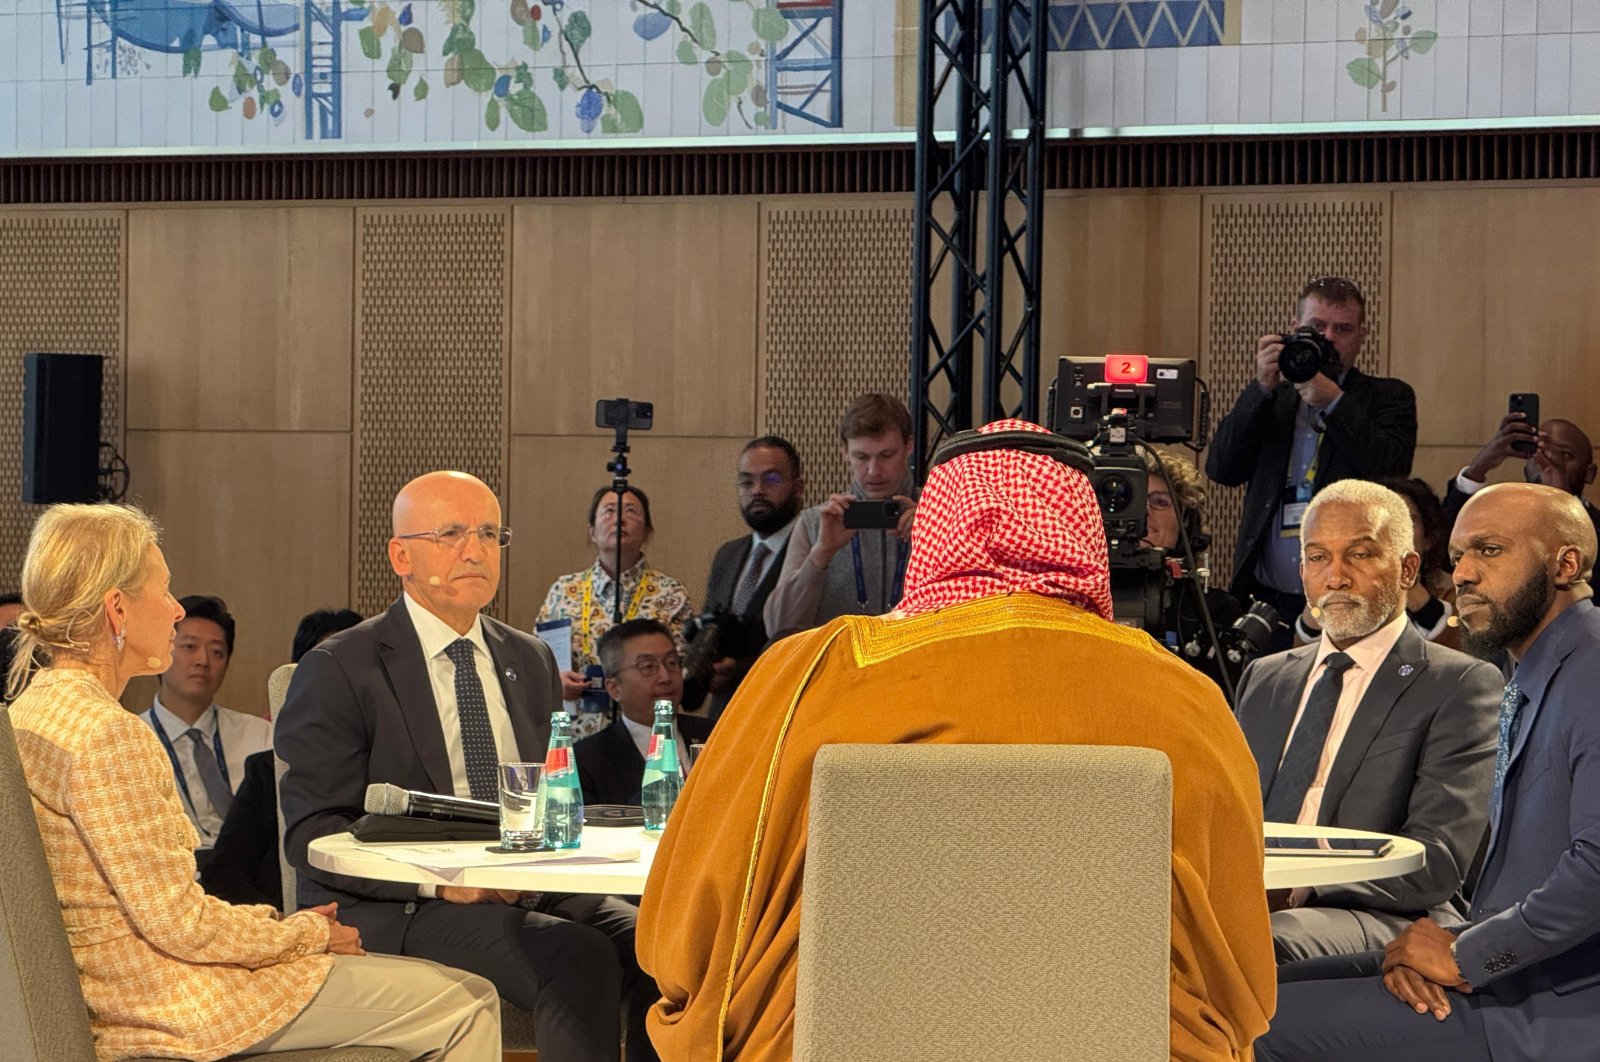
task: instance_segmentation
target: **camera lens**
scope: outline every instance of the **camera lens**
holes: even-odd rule
[[[1298,336],[1293,336],[1285,340],[1278,362],[1280,373],[1284,378],[1292,383],[1303,383],[1313,378],[1318,371],[1321,361],[1321,353],[1317,344],[1309,338]]]
[[[1134,497],[1134,487],[1127,477],[1119,473],[1105,476],[1096,482],[1096,491],[1103,512],[1109,515],[1114,515],[1128,509]]]

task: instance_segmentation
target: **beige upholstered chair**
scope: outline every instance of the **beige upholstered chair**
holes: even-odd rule
[[[8,711],[0,710],[0,836],[7,838],[8,857],[0,862],[0,1028],[5,1031],[4,1057],[10,1062],[92,1062],[94,1055],[89,1020],[15,742]],[[399,1062],[401,1056],[387,1049],[356,1048],[272,1053],[258,1057],[273,1062]]]
[[[1171,777],[1166,755],[1147,749],[1082,746],[969,745],[836,745],[822,748],[814,765],[801,925],[794,1057],[799,1062],[1004,1059],[1008,1062],[1155,1062],[1168,1058]]]
[[[285,853],[283,844],[286,827],[280,800],[277,795],[276,788],[287,766],[273,752],[275,805],[277,811],[278,851],[282,897],[282,909],[286,914],[298,910],[296,874]],[[282,709],[293,674],[297,665],[290,663],[279,666],[270,673],[267,683],[267,693],[270,718],[275,722]]]

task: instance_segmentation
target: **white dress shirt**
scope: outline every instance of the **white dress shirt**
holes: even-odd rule
[[[755,532],[751,533],[751,547],[740,573],[734,584],[735,590],[743,583],[754,555],[755,547],[764,544],[769,552],[763,561],[762,570],[756,574],[754,582],[758,585],[770,569],[775,559],[787,543],[796,521],[792,520],[781,529],[765,536]]]
[[[1327,778],[1352,719],[1377,670],[1392,651],[1410,621],[1403,609],[1397,618],[1343,651],[1353,660],[1352,666],[1345,672],[1339,698],[1315,775],[1308,789],[1297,820],[1302,825],[1316,825]],[[1326,657],[1338,651],[1324,631],[1318,646],[1314,665],[1303,690],[1293,724],[1284,747],[1285,754],[1301,719],[1312,691],[1325,670]]]
[[[477,673],[484,695],[499,762],[513,762],[521,758],[500,682],[483,634],[481,616],[465,635],[461,635],[406,594],[405,603],[420,642],[427,667],[434,702],[443,731],[455,795],[464,798],[471,798],[456,702],[454,665],[445,653],[446,648],[463,636],[472,642]]]
[[[183,736],[192,727],[162,703],[158,693],[153,699],[152,708],[141,714],[147,723],[159,724],[175,754],[185,785],[177,787],[185,812],[199,834],[201,850],[213,847],[223,819],[211,805],[195,759],[197,750],[192,740]],[[265,719],[213,705],[193,724],[204,736],[205,755],[213,755],[219,731],[230,789],[236,793],[244,777],[244,759],[249,755],[271,748],[271,727]]]

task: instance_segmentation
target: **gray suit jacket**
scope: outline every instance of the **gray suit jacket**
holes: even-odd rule
[[[298,872],[298,900],[303,907],[338,901],[341,920],[357,926],[370,950],[397,954],[407,919],[403,906],[418,898],[417,886],[333,874],[310,867],[306,851],[312,839],[345,831],[362,814],[366,787],[382,781],[415,791],[449,794],[454,792],[446,744],[419,639],[402,599],[384,613],[321,643],[300,660],[275,726],[274,747],[287,769],[278,786],[286,830],[284,851]],[[542,761],[549,740],[551,711],[560,704],[560,687],[551,650],[530,636],[484,615],[482,625],[519,747],[501,752],[528,761]]]
[[[1484,868],[1472,901],[1471,925],[1460,933],[1456,953],[1463,974],[1475,989],[1492,1057],[1538,1059],[1542,1062],[1592,1062],[1600,1032],[1600,711],[1596,711],[1596,691],[1600,689],[1600,610],[1587,601],[1568,608],[1540,636],[1518,668],[1517,681],[1527,700],[1512,749],[1499,818],[1492,826]]]
[[[1332,765],[1320,807],[1318,824],[1396,834],[1420,841],[1426,850],[1426,866],[1404,877],[1315,889],[1315,905],[1376,910],[1412,917],[1429,914],[1446,921],[1460,918],[1461,908],[1452,905],[1485,833],[1496,746],[1498,707],[1504,685],[1497,669],[1456,651],[1425,641],[1409,623],[1361,700]],[[1258,764],[1263,794],[1271,787],[1318,648],[1313,644],[1257,660],[1244,672],[1238,687],[1238,719]]]

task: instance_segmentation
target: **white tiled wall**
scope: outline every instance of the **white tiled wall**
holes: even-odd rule
[[[1369,26],[1365,0],[1230,0],[1240,44],[1220,47],[1051,53],[1048,93],[1052,127],[1197,127],[1586,116],[1600,113],[1600,0],[1403,0],[1412,31],[1439,34],[1430,53],[1391,62],[1389,96],[1355,83],[1346,66],[1366,54],[1355,33]],[[0,155],[83,149],[304,147],[303,103],[286,90],[284,119],[246,118],[230,87],[231,52],[207,51],[199,78],[181,76],[181,56],[130,51],[117,78],[109,78],[104,57],[92,85],[85,80],[86,7],[77,0],[0,0]],[[355,24],[346,28],[344,144],[357,147],[436,143],[514,143],[531,139],[504,116],[493,133],[484,126],[485,96],[444,84],[442,46],[447,26],[440,0],[410,0],[412,20],[429,41],[398,101],[389,96],[386,72],[391,36],[377,62],[361,57]],[[749,136],[768,132],[753,125],[753,103],[715,127],[701,113],[708,71],[676,60],[676,32],[645,42],[632,32],[633,19],[645,10],[629,0],[563,0],[562,18],[583,10],[594,27],[583,61],[592,80],[634,93],[643,105],[645,137]],[[913,63],[896,61],[895,44],[907,40],[900,22],[919,5],[898,0],[844,0],[841,81],[845,133],[903,133]],[[558,91],[550,76],[560,52],[554,39],[536,54],[523,46],[505,3],[480,3],[473,29],[491,63],[529,62],[551,126],[542,139],[592,142],[607,139],[599,130],[583,133],[575,112],[577,93]],[[707,0],[721,47],[750,51],[752,12],[768,0]],[[828,131],[787,117],[778,123],[779,134],[814,134]],[[270,42],[299,70],[299,51],[293,37]],[[227,93],[231,107],[218,115],[207,104],[214,87]],[[368,10],[402,11],[406,0],[369,0]],[[411,98],[416,77],[426,77],[431,91],[424,102]],[[137,0],[142,4],[194,5],[209,0]],[[764,81],[762,59],[755,55],[755,75]]]

